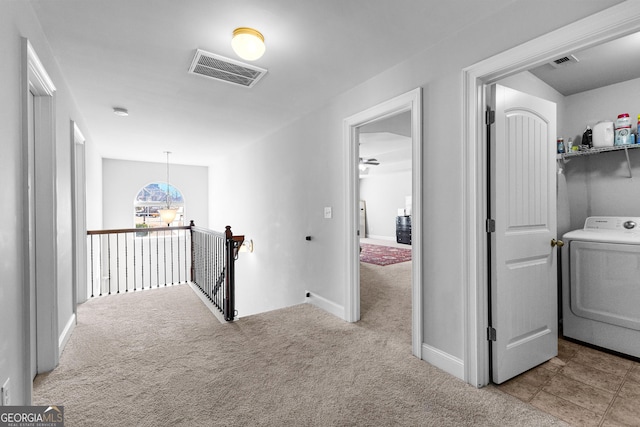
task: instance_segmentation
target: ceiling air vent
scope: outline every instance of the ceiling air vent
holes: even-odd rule
[[[549,64],[555,68],[559,68],[568,65],[572,63],[577,63],[580,61],[573,55],[567,55],[569,56],[564,56],[556,59],[551,62]]]
[[[253,87],[267,72],[267,70],[217,55],[198,49],[189,69],[189,73],[194,74],[246,87]]]

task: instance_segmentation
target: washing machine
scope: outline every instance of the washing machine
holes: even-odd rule
[[[568,232],[563,236],[562,259],[562,298],[563,336],[635,357],[640,357],[640,217],[588,217],[583,229]]]

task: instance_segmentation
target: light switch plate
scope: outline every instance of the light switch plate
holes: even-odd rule
[[[332,217],[332,208],[330,207],[324,207],[324,218],[327,219],[331,219]]]

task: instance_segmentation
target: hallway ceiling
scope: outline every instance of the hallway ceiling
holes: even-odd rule
[[[258,141],[290,123],[324,106],[334,97],[426,49],[454,35],[464,28],[505,9],[514,14],[527,0],[404,0],[400,1],[378,0],[231,0],[120,0],[98,1],[76,0],[28,0],[33,7],[86,125],[83,130],[105,158],[164,162],[164,151],[172,151],[171,162],[207,166],[211,159],[241,145]],[[265,55],[251,64],[269,72],[251,89],[187,74],[197,48],[238,61],[230,46],[231,32],[239,26],[251,26],[262,32],[267,48]],[[547,20],[562,26],[563,17],[576,16],[569,5],[562,5],[552,0],[539,2],[541,13],[552,8],[556,13]],[[580,7],[584,16],[620,2],[616,0],[600,0]],[[119,117],[112,113],[114,107],[128,108],[129,117]]]
[[[574,56],[579,62],[567,62],[560,66],[556,67],[546,64],[531,70],[532,74],[541,79],[562,94],[566,96],[626,81],[640,77],[640,33],[636,33],[580,51],[567,53]]]

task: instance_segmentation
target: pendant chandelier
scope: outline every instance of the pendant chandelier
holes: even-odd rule
[[[163,209],[158,209],[162,222],[167,224],[168,228],[174,220],[176,216],[177,212],[177,208],[172,208],[171,205],[170,184],[169,181],[169,157],[170,151],[165,151],[167,159],[166,164],[166,186],[166,207]]]

